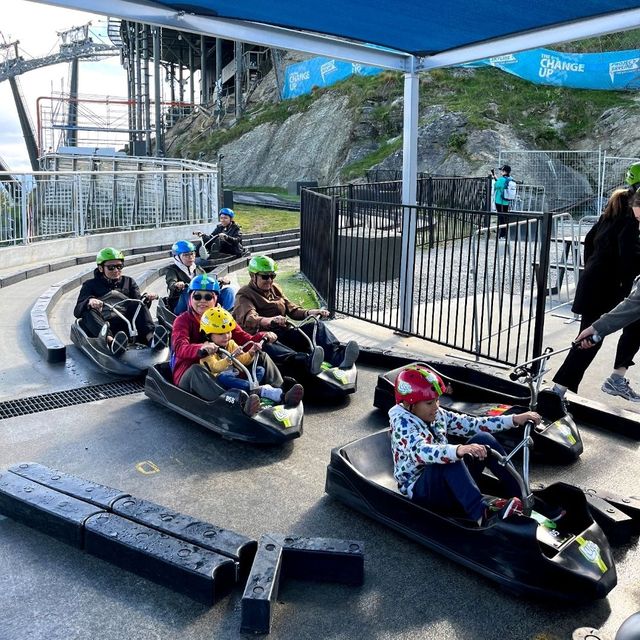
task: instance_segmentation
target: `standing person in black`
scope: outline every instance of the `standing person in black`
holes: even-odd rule
[[[640,249],[639,222],[631,206],[632,192],[627,189],[619,189],[613,193],[600,219],[585,236],[584,249],[585,267],[577,286],[572,311],[581,315],[580,331],[588,327],[604,313],[608,312],[629,294],[634,279],[640,272]],[[601,388],[604,392],[636,402],[640,401],[640,395],[633,390],[625,376],[629,367],[634,364],[633,358],[640,347],[640,322],[635,322],[625,328],[618,342],[613,372],[604,382]],[[553,379],[555,392],[563,396],[567,389],[576,392],[585,372],[597,353],[602,341],[593,348],[586,350],[577,349],[571,350]]]
[[[105,346],[113,355],[120,356],[127,348],[129,341],[128,328],[125,321],[105,307],[105,302],[112,304],[123,302],[118,308],[129,321],[134,323],[141,343],[147,344],[156,350],[168,346],[168,336],[165,328],[155,324],[146,305],[135,302],[143,299],[136,281],[129,277],[121,274],[124,267],[124,253],[111,247],[101,249],[96,258],[97,265],[92,279],[85,281],[82,285],[74,310],[74,316],[82,320],[83,328],[90,337],[104,336]],[[150,301],[158,298],[157,294],[145,294],[145,298]],[[127,300],[135,301],[131,304],[126,304]]]
[[[221,208],[219,214],[219,223],[210,235],[199,232],[194,232],[194,234],[200,237],[209,255],[209,259],[213,259],[234,256],[239,256],[243,255],[244,251],[241,228],[234,220],[235,214],[233,210],[228,208]]]

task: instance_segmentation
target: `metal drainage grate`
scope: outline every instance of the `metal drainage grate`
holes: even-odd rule
[[[0,402],[0,420],[3,419],[86,403],[133,394],[143,391],[145,383],[141,380],[131,379],[132,380],[121,381],[89,386],[24,398]]]

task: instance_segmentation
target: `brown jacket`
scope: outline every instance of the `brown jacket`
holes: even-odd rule
[[[307,315],[306,310],[287,299],[277,285],[273,284],[268,292],[262,291],[252,282],[240,288],[236,295],[233,311],[233,315],[237,322],[248,332],[252,334],[260,330],[260,322],[263,317],[270,318],[280,315],[296,320],[304,319]]]

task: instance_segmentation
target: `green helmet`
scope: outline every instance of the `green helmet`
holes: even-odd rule
[[[248,267],[249,273],[253,274],[262,273],[277,273],[277,263],[271,258],[267,256],[255,256],[251,258]]]
[[[630,165],[626,173],[625,177],[625,181],[628,185],[632,186],[640,182],[640,162],[637,162]]]
[[[112,260],[120,260],[124,261],[125,257],[122,251],[116,249],[111,247],[107,247],[100,250],[96,257],[96,261],[97,265],[100,265],[107,261]]]

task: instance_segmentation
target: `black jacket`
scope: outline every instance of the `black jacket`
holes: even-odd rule
[[[141,300],[141,294],[138,286],[133,278],[126,276],[122,276],[117,280],[109,280],[96,268],[92,279],[85,281],[82,285],[74,310],[74,317],[81,318],[84,312],[88,309],[87,305],[89,298],[94,298],[101,299],[110,293],[116,291],[121,293],[127,298]]]
[[[191,281],[188,275],[174,263],[171,263],[160,272],[164,275],[168,291],[168,300],[170,308],[174,309],[179,299],[182,292],[175,288],[176,283],[182,282],[189,286]],[[197,266],[196,265],[195,275],[206,273],[203,269]]]
[[[584,246],[584,271],[579,280],[572,309],[574,313],[598,316],[610,310],[629,293],[634,279],[640,272],[640,247],[639,224],[635,217],[631,215],[617,218],[601,218],[586,235]]]
[[[220,233],[225,233],[227,237],[219,240],[219,252],[237,256],[241,256],[244,252],[244,248],[242,244],[242,235],[241,228],[235,222],[231,222],[231,224],[226,228],[219,223],[210,235],[202,234],[202,241],[207,250],[211,253],[214,249],[214,242]]]

